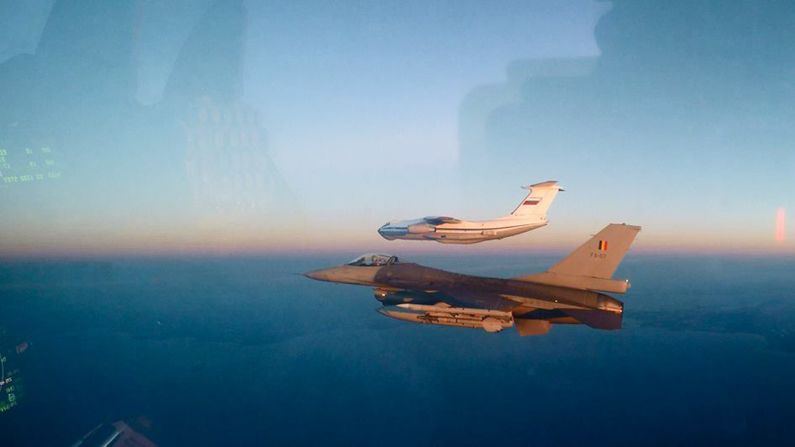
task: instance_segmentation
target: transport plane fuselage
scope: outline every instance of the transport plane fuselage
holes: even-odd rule
[[[519,234],[545,226],[547,222],[546,215],[533,218],[522,217],[518,218],[508,217],[487,221],[466,221],[458,220],[454,222],[434,224],[433,221],[439,221],[440,217],[431,217],[385,224],[378,231],[381,236],[388,240],[400,239],[405,240],[433,240],[440,243],[459,244],[470,244],[495,239],[501,239]]]
[[[525,187],[529,190],[527,195],[511,214],[493,220],[477,221],[468,221],[446,216],[432,216],[416,219],[389,222],[378,229],[379,235],[388,240],[409,240],[432,241],[450,244],[471,244],[489,240],[506,238],[545,226],[548,222],[547,212],[557,193],[562,190],[555,181],[548,181]]]

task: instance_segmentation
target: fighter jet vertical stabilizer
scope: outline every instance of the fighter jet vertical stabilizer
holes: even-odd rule
[[[514,278],[519,280],[587,290],[604,291],[624,294],[629,287],[629,281],[612,279],[613,274],[634,240],[641,227],[623,224],[610,224],[579,247],[566,257],[551,267],[545,272]]]

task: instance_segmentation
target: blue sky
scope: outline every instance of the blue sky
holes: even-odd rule
[[[41,62],[72,44],[90,61],[109,59],[108,65],[83,72],[87,86],[108,83],[107,95],[75,108],[79,130],[53,113],[51,120],[69,131],[49,132],[58,150],[69,155],[60,179],[35,186],[12,184],[2,187],[3,225],[17,236],[0,242],[5,249],[23,252],[155,250],[246,250],[339,245],[400,249],[379,239],[374,229],[387,220],[442,213],[467,218],[487,218],[508,212],[522,196],[517,186],[557,178],[569,189],[553,207],[549,228],[490,246],[494,250],[568,246],[611,221],[625,221],[646,227],[638,245],[656,249],[792,250],[791,241],[774,241],[776,210],[791,206],[795,165],[787,119],[793,98],[788,72],[793,65],[786,19],[794,8],[745,4],[723,9],[717,2],[638,2],[552,1],[460,2],[244,2],[242,10],[232,1],[131,2],[123,7],[74,9],[43,0],[20,9],[3,2],[2,66],[8,74],[0,88],[15,89],[26,76],[14,77],[26,56]],[[206,126],[189,118],[191,108],[256,114],[257,125],[241,130],[240,138],[258,134],[257,150],[268,155],[270,166],[233,152],[237,140],[221,140],[223,156],[190,155]],[[20,114],[3,116],[7,146],[18,151],[27,104],[37,104],[41,95],[18,93]],[[92,180],[83,170],[90,159],[100,167],[106,155],[116,174]],[[129,19],[130,32],[109,38],[92,20],[124,22]],[[238,199],[242,192],[267,198],[264,205]],[[61,82],[56,69],[38,81],[43,85]],[[118,117],[105,126],[88,125],[98,116]],[[263,175],[266,186],[236,180]],[[149,187],[119,178],[139,179],[145,172]],[[61,47],[39,44],[40,39],[65,42]],[[56,89],[55,103],[73,101]],[[110,98],[115,94],[128,98],[122,107]],[[181,85],[187,96],[175,96]]]

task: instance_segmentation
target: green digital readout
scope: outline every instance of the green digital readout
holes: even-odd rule
[[[13,148],[0,142],[0,187],[12,184],[47,181],[60,178],[62,174],[60,165],[57,161],[57,155],[51,146],[25,147]]]
[[[24,393],[21,379],[18,367],[18,358],[30,347],[26,341],[13,346],[3,328],[0,328],[0,414],[7,412],[18,405],[21,397]]]
[[[15,407],[18,403],[18,395],[19,395],[16,378],[17,374],[16,370],[6,370],[8,359],[5,355],[0,354],[0,413],[6,412]]]

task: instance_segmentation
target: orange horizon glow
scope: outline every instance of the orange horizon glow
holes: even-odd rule
[[[510,255],[556,253],[566,253],[577,247],[603,226],[592,222],[563,222],[506,239],[471,245],[449,245],[428,241],[386,241],[377,234],[371,222],[360,222],[355,226],[348,225],[348,219],[327,219],[315,227],[312,220],[281,221],[276,224],[246,221],[205,221],[167,225],[142,221],[113,225],[54,227],[40,224],[13,231],[16,237],[0,240],[0,259],[123,257],[284,256],[335,253],[356,255],[360,253],[379,252],[401,255],[439,255],[473,256],[503,254]],[[708,225],[690,226],[685,234],[682,226],[674,224],[645,225],[629,253],[707,255],[795,255],[795,244],[784,240],[784,208],[777,210],[775,239],[766,231],[732,227],[716,228]]]
[[[779,207],[776,212],[775,229],[775,233],[774,237],[776,242],[783,243],[785,240],[786,212],[784,207]]]
[[[558,230],[544,234],[540,233],[471,245],[448,245],[431,242],[409,241],[385,241],[375,234],[346,231],[334,232],[334,237],[272,229],[267,235],[246,231],[234,233],[217,231],[203,231],[194,233],[162,231],[133,234],[108,233],[100,235],[74,234],[46,240],[30,237],[0,243],[0,259],[127,257],[264,256],[297,256],[318,254],[382,252],[400,255],[432,255],[477,256],[502,254],[509,255],[538,255],[569,252],[585,241],[590,233]],[[678,234],[647,231],[640,234],[630,252],[638,254],[727,255],[795,255],[795,244],[785,244],[784,239],[773,241],[762,237],[739,240],[731,237],[731,233],[694,234],[688,237]]]

